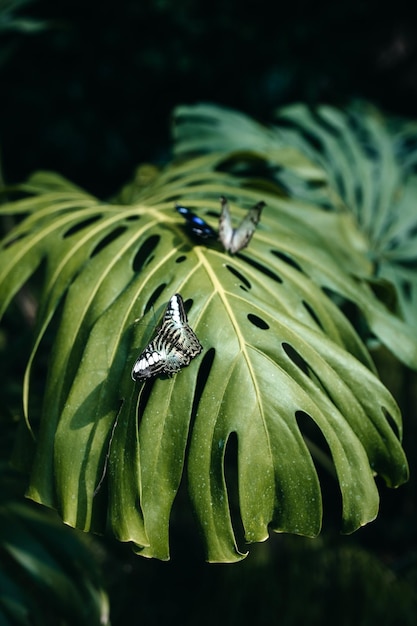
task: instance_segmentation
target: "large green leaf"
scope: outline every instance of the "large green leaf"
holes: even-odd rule
[[[46,329],[56,319],[58,330],[50,360],[41,425],[35,429],[36,453],[28,494],[35,500],[57,508],[66,523],[84,529],[103,530],[107,523],[119,539],[133,542],[142,555],[169,558],[169,524],[171,509],[185,470],[191,499],[211,561],[234,561],[244,555],[236,525],[240,516],[246,542],[265,540],[270,529],[314,536],[321,526],[321,492],[311,448],[310,421],[326,441],[339,482],[343,509],[343,529],[348,533],[376,517],[379,501],[373,475],[381,474],[389,485],[397,485],[407,479],[407,464],[400,444],[401,420],[395,401],[378,380],[366,348],[337,306],[323,293],[322,286],[357,301],[374,330],[389,326],[411,361],[416,358],[417,348],[410,339],[403,345],[407,329],[378,302],[366,284],[345,271],[347,255],[358,275],[366,270],[366,260],[349,245],[349,221],[339,216],[277,197],[268,187],[257,189],[253,182],[222,172],[222,156],[211,155],[169,167],[144,190],[130,189],[131,205],[104,204],[51,174],[37,174],[29,182],[30,197],[3,206],[2,213],[28,214],[4,241],[0,251],[0,267],[5,268],[0,287],[0,300],[5,306],[39,264],[45,262],[45,279],[34,346],[26,377],[26,407],[32,366]],[[130,372],[133,362],[152,334],[154,323],[175,291],[184,295],[191,325],[204,347],[203,353],[172,379],[157,378],[142,385],[132,383]],[[196,209],[215,227],[220,195],[229,197],[236,220],[259,199],[268,203],[249,248],[234,257],[226,255],[218,243],[191,242],[173,205],[176,200]],[[227,477],[237,439],[238,512],[232,513],[234,490]]]
[[[316,204],[327,210],[348,211],[353,217],[356,228],[352,230],[352,244],[359,247],[370,261],[368,278],[372,284],[376,279],[389,282],[395,286],[398,299],[398,312],[415,331],[417,322],[417,213],[415,209],[417,178],[415,174],[417,124],[385,117],[375,108],[363,103],[355,105],[343,111],[327,106],[320,106],[313,111],[301,103],[277,110],[277,126],[265,127],[240,113],[212,105],[181,106],[177,108],[174,119],[175,153],[179,156],[215,151],[233,154],[233,169],[238,175],[242,170],[259,172],[263,178],[275,180],[294,198]],[[416,367],[402,353],[400,348],[397,353],[409,365]]]

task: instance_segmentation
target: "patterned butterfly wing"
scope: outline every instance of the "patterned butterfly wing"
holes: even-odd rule
[[[226,251],[230,251],[231,244],[232,242],[234,231],[232,227],[231,217],[229,205],[225,197],[221,196],[220,198],[221,206],[221,214],[219,220],[219,239],[224,247]]]
[[[213,239],[217,238],[217,234],[215,230],[208,225],[202,218],[198,216],[193,213],[187,208],[177,204],[175,208],[178,213],[184,218],[186,222],[187,230],[194,236],[201,239]]]
[[[233,229],[231,221],[230,209],[227,200],[223,196],[220,198],[221,204],[221,213],[219,223],[219,238],[226,251],[234,254],[246,247],[249,243],[255,231],[256,227],[259,222],[262,210],[265,204],[262,200],[250,209],[239,225],[237,229]]]
[[[155,337],[141,353],[133,366],[132,375],[133,380],[139,380],[162,374],[172,374],[189,365],[190,361],[201,352],[202,347],[196,335],[189,325],[182,298],[179,294],[175,294],[170,300],[164,315],[162,324]]]
[[[244,248],[248,245],[255,231],[256,227],[260,220],[261,213],[265,203],[261,201],[251,208],[238,227],[234,232],[231,249],[231,253],[234,254]]]
[[[175,294],[171,299],[166,310],[161,330],[163,333],[164,342],[169,345],[177,347],[184,355],[184,357],[189,356],[190,360],[202,351],[202,347],[196,335],[189,325],[182,298],[179,294]]]
[[[162,349],[159,341],[160,337],[160,330],[153,341],[149,343],[139,356],[132,369],[131,376],[134,381],[142,379],[150,378],[159,374],[163,374],[165,370],[167,357],[165,348],[162,345]]]

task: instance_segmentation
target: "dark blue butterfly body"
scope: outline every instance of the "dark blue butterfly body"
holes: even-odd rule
[[[180,205],[176,205],[176,211],[185,219],[186,223],[186,227],[190,234],[195,237],[202,239],[217,239],[217,232],[212,228],[200,217],[196,215],[189,209],[185,207]]]

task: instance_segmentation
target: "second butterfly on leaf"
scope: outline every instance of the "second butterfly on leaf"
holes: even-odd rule
[[[189,209],[181,205],[176,204],[175,208],[178,213],[185,219],[187,229],[190,234],[194,237],[198,239],[217,239],[217,235],[216,231],[207,224],[202,218],[195,214]]]
[[[260,219],[261,213],[265,205],[263,201],[259,202],[250,209],[247,214],[242,220],[237,228],[232,227],[231,215],[229,205],[225,197],[221,195],[220,199],[221,205],[221,213],[219,221],[219,238],[226,251],[234,254],[246,247],[249,243],[255,231],[257,225]]]

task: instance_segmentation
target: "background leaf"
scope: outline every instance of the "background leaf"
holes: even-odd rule
[[[93,560],[93,549],[82,541],[72,529],[67,528],[46,510],[38,510],[28,502],[19,502],[7,492],[11,482],[2,468],[2,494],[0,506],[0,521],[2,560],[0,570],[1,591],[0,598],[0,620],[2,624],[31,624],[35,623],[54,624],[61,622],[70,623],[109,624],[108,600]]]
[[[275,180],[292,197],[317,205],[326,210],[349,212],[354,219],[349,224],[350,241],[370,262],[365,273],[359,273],[361,279],[368,273],[369,284],[382,286],[388,282],[395,286],[397,300],[396,311],[415,330],[417,315],[417,248],[415,198],[417,183],[415,171],[417,137],[415,123],[385,116],[369,103],[357,103],[342,111],[328,106],[319,106],[312,110],[302,103],[277,110],[276,126],[266,127],[237,112],[211,105],[181,106],[176,109],[173,127],[176,156],[221,151],[233,154],[233,171],[240,176],[242,171],[258,173],[266,180]],[[390,291],[380,289],[379,296],[388,300]],[[398,356],[414,368],[407,357],[403,357],[399,348]],[[357,267],[351,266],[351,272],[357,275]],[[390,350],[394,349],[393,341],[389,340]]]
[[[358,226],[364,234],[368,243],[367,253],[374,265],[375,276],[388,280],[395,286],[398,297],[398,311],[415,330],[417,317],[417,273],[417,217],[415,209],[415,196],[417,189],[417,178],[413,167],[416,159],[416,126],[401,120],[386,118],[369,104],[358,104],[343,112],[330,107],[318,107],[316,115],[312,116],[305,107],[291,107],[279,113],[278,121],[294,125],[293,130],[282,129],[283,141],[296,145],[326,172],[326,186],[332,193],[336,192],[347,209],[353,213]]]

